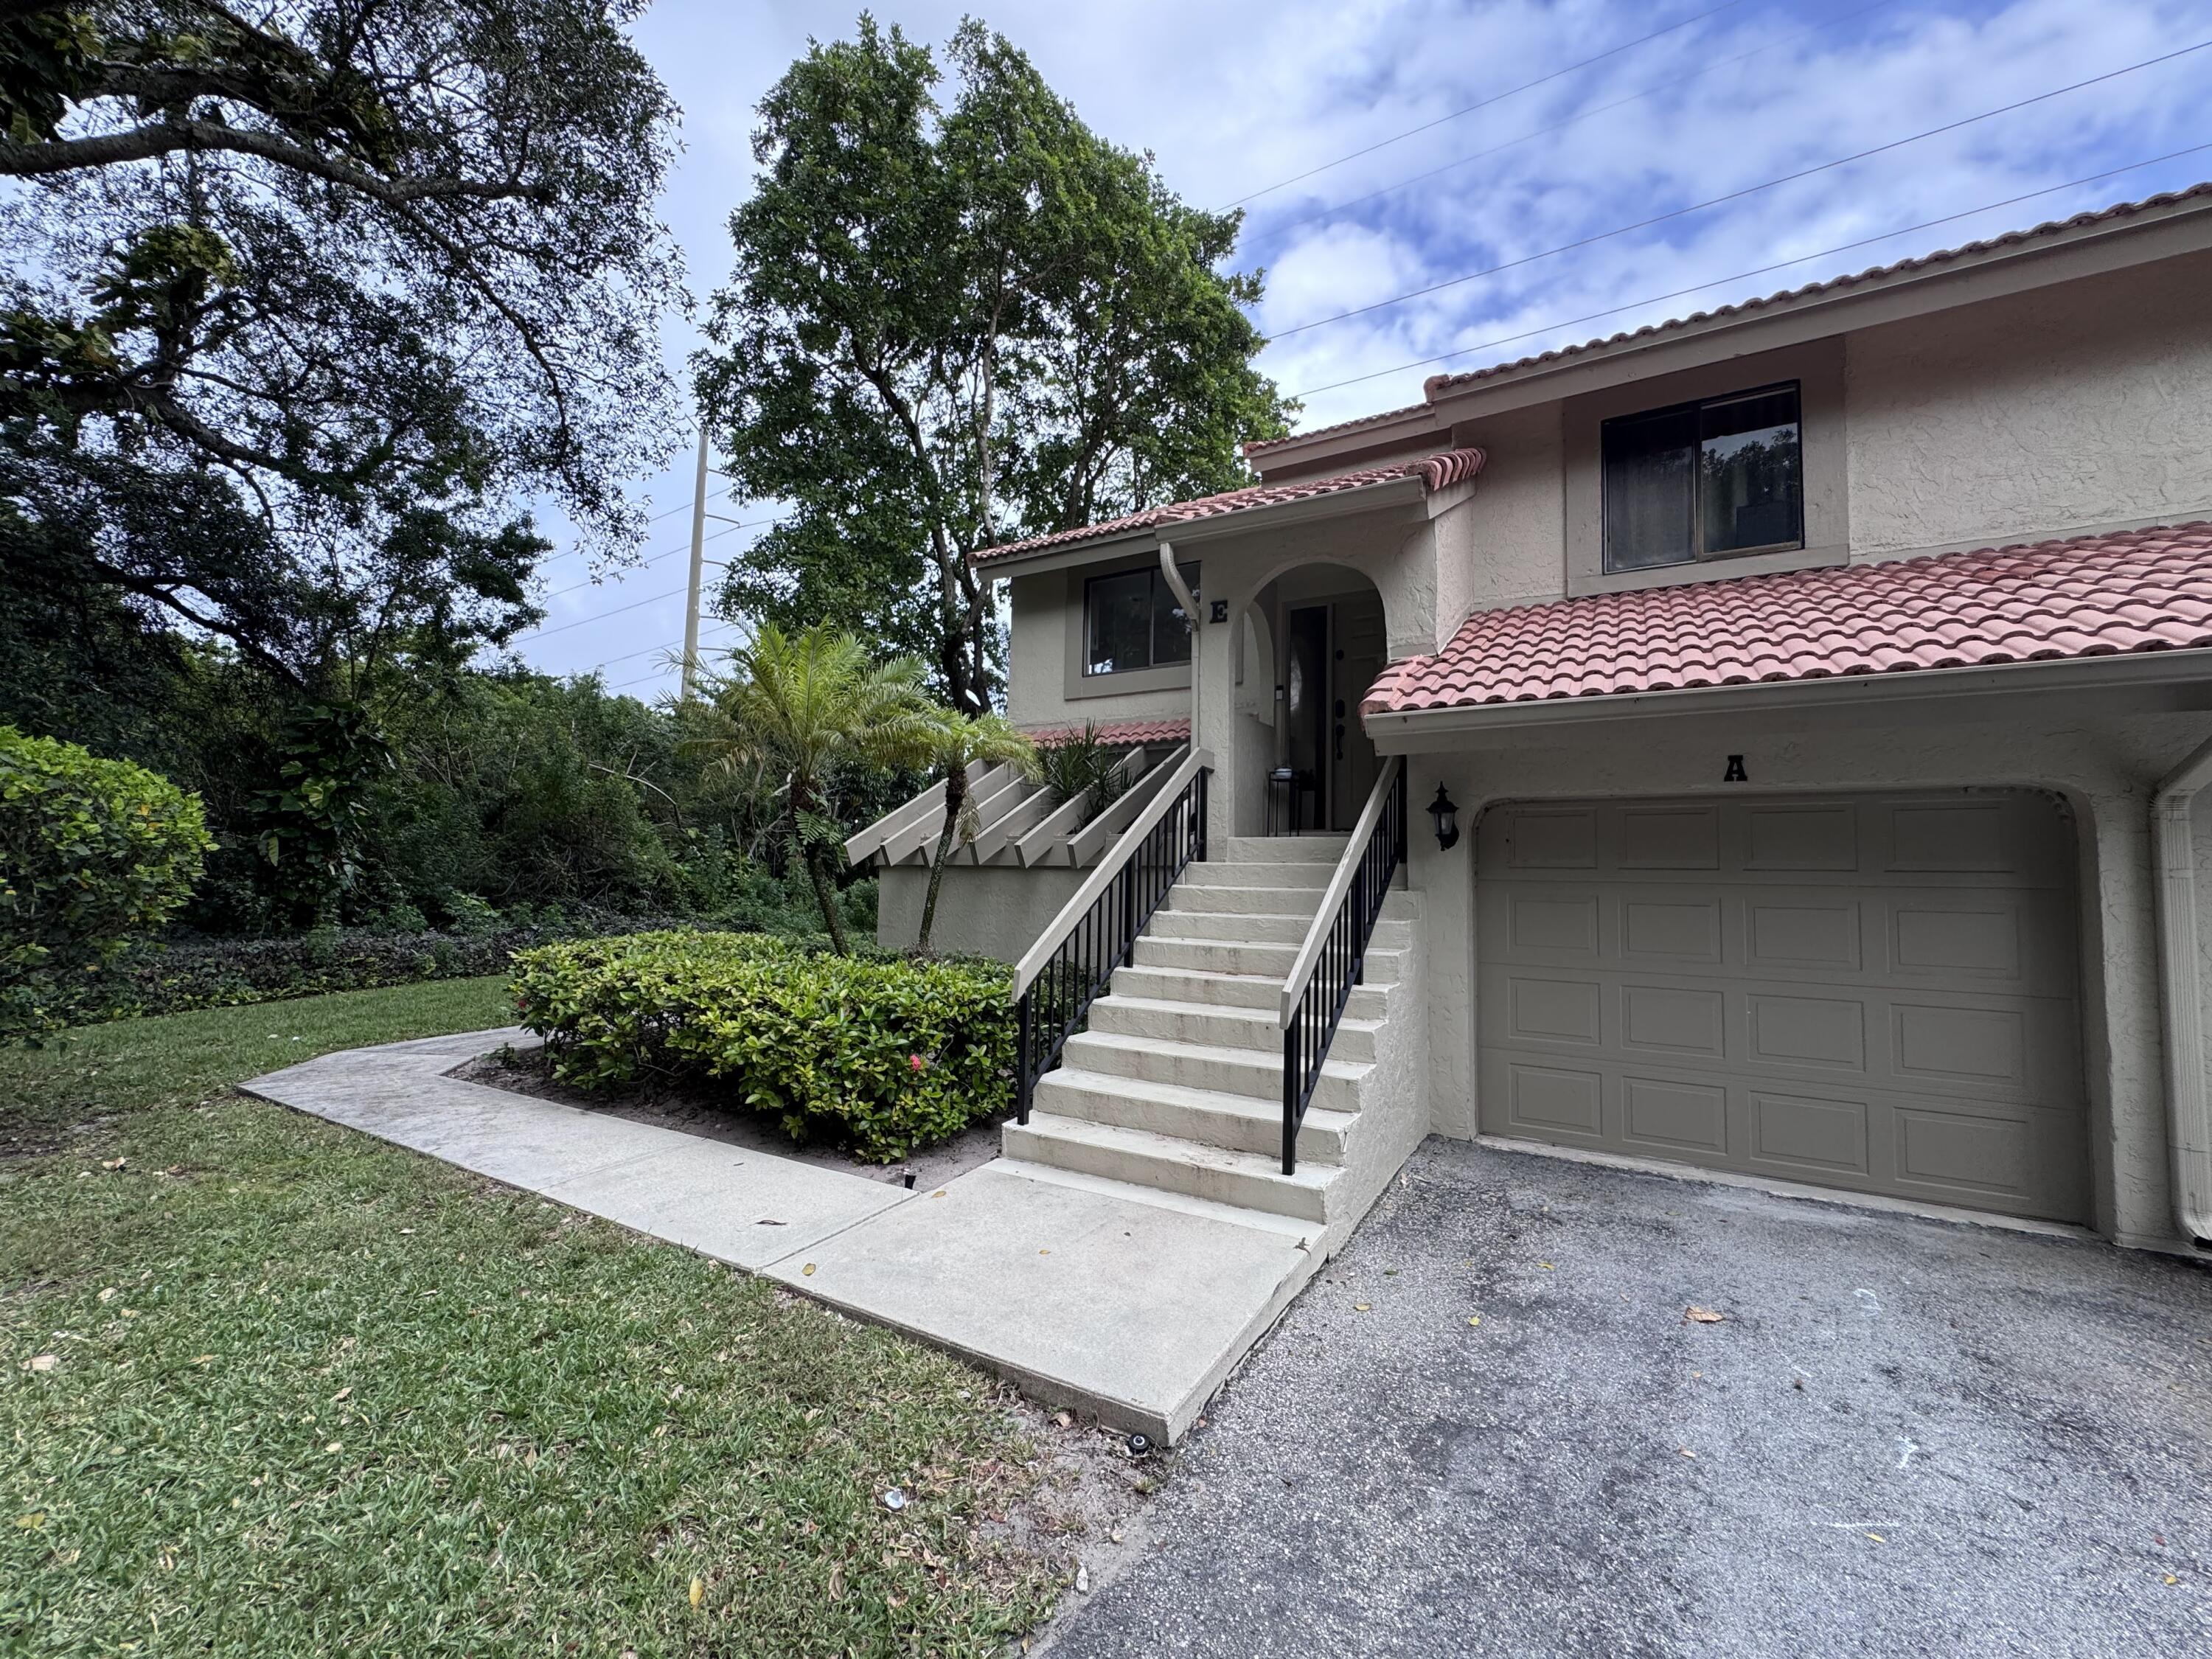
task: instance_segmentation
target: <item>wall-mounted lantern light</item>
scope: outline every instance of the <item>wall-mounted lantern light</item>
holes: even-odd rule
[[[1455,805],[1450,800],[1443,785],[1440,782],[1435,798],[1427,810],[1432,818],[1440,850],[1449,851],[1459,840]]]

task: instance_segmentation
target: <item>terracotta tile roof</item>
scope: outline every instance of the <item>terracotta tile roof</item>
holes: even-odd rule
[[[1189,738],[1190,722],[1187,717],[1097,723],[1097,738],[1101,743],[1111,745],[1184,742]],[[1082,738],[1083,727],[1071,725],[1029,731],[1028,734],[1040,747],[1054,747]]]
[[[1388,483],[1414,477],[1421,478],[1426,494],[1474,477],[1484,465],[1484,452],[1474,447],[1445,451],[1415,459],[1328,477],[1270,485],[1256,485],[1191,501],[1173,503],[1082,527],[1050,533],[979,550],[970,562],[979,566],[1021,554],[1148,529],[1203,520]]]
[[[1370,690],[1362,713],[1377,714],[1931,670],[2212,647],[2212,520],[2186,525],[1882,562],[1732,579],[1582,598],[1476,613],[1443,651],[1394,663]]]
[[[1952,263],[1965,258],[2136,215],[2142,212],[2212,195],[2212,180],[2179,191],[2166,192],[1978,240],[1740,302],[1471,371],[1431,375],[1424,383],[1424,397],[1431,403],[1441,392],[1541,364],[1564,361],[1707,321],[1741,317],[1807,298]]]
[[[1413,405],[1384,410],[1289,434],[1282,438],[1248,442],[1241,446],[1242,453],[1248,456],[1264,454],[1315,438],[1334,434],[1425,412],[1429,406],[1425,401]]]

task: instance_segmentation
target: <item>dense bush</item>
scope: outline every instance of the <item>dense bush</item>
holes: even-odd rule
[[[763,935],[667,933],[546,946],[517,955],[514,985],[523,1024],[546,1038],[556,1077],[586,1089],[613,1087],[651,1076],[712,1083],[748,1109],[776,1115],[793,1139],[830,1139],[873,1161],[890,1162],[1011,1108],[1015,1036],[1006,969],[998,963],[836,955]]]
[[[328,993],[501,973],[516,951],[563,939],[672,926],[672,919],[591,915],[575,917],[558,916],[520,925],[494,917],[487,928],[403,931],[329,928],[265,938],[208,938],[144,945],[129,951],[108,970],[100,992],[64,1011],[73,1023],[179,1012],[205,1007],[245,1006]]]
[[[198,800],[157,775],[130,763],[100,759],[79,746],[0,726],[0,1038],[33,1035],[57,1025],[133,939],[157,931],[188,896],[210,844]]]

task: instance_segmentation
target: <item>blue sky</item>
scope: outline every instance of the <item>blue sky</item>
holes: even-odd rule
[[[918,39],[940,43],[969,9],[1022,47],[1091,125],[1125,146],[1153,153],[1170,186],[1196,204],[1246,206],[1238,264],[1267,270],[1263,368],[1306,404],[1299,423],[1316,426],[1419,399],[1426,374],[1477,367],[2212,178],[2212,4],[2203,0],[1026,0],[989,7],[890,3],[872,9]],[[750,187],[752,107],[809,38],[849,33],[858,9],[811,3],[659,0],[635,34],[684,110],[684,145],[664,208],[702,299],[726,275],[726,215]],[[639,488],[659,518],[630,567],[595,570],[573,552],[544,568],[545,624],[515,647],[532,665],[565,674],[601,669],[608,684],[648,699],[674,687],[693,462],[688,453]],[[772,507],[713,501],[709,557],[738,557]],[[665,349],[678,368],[698,339],[687,319],[671,319]],[[2176,52],[2185,54],[2051,98],[2042,95]],[[736,629],[709,624],[709,647]]]

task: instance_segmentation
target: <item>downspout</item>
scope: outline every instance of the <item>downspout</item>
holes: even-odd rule
[[[2212,781],[2212,741],[2206,742],[2159,784],[2151,808],[2153,851],[2158,878],[2156,903],[2160,945],[2160,986],[2166,1077],[2173,1212],[2180,1236],[2203,1248],[2212,1248],[2212,1100],[2208,1102],[2192,805],[2197,793]]]
[[[1160,565],[1164,579],[1191,623],[1192,636],[1190,743],[1194,753],[1204,744],[1200,723],[1201,672],[1200,650],[1202,622],[1196,597],[1185,582],[1176,562],[1172,544],[1164,539],[1159,545]]]

